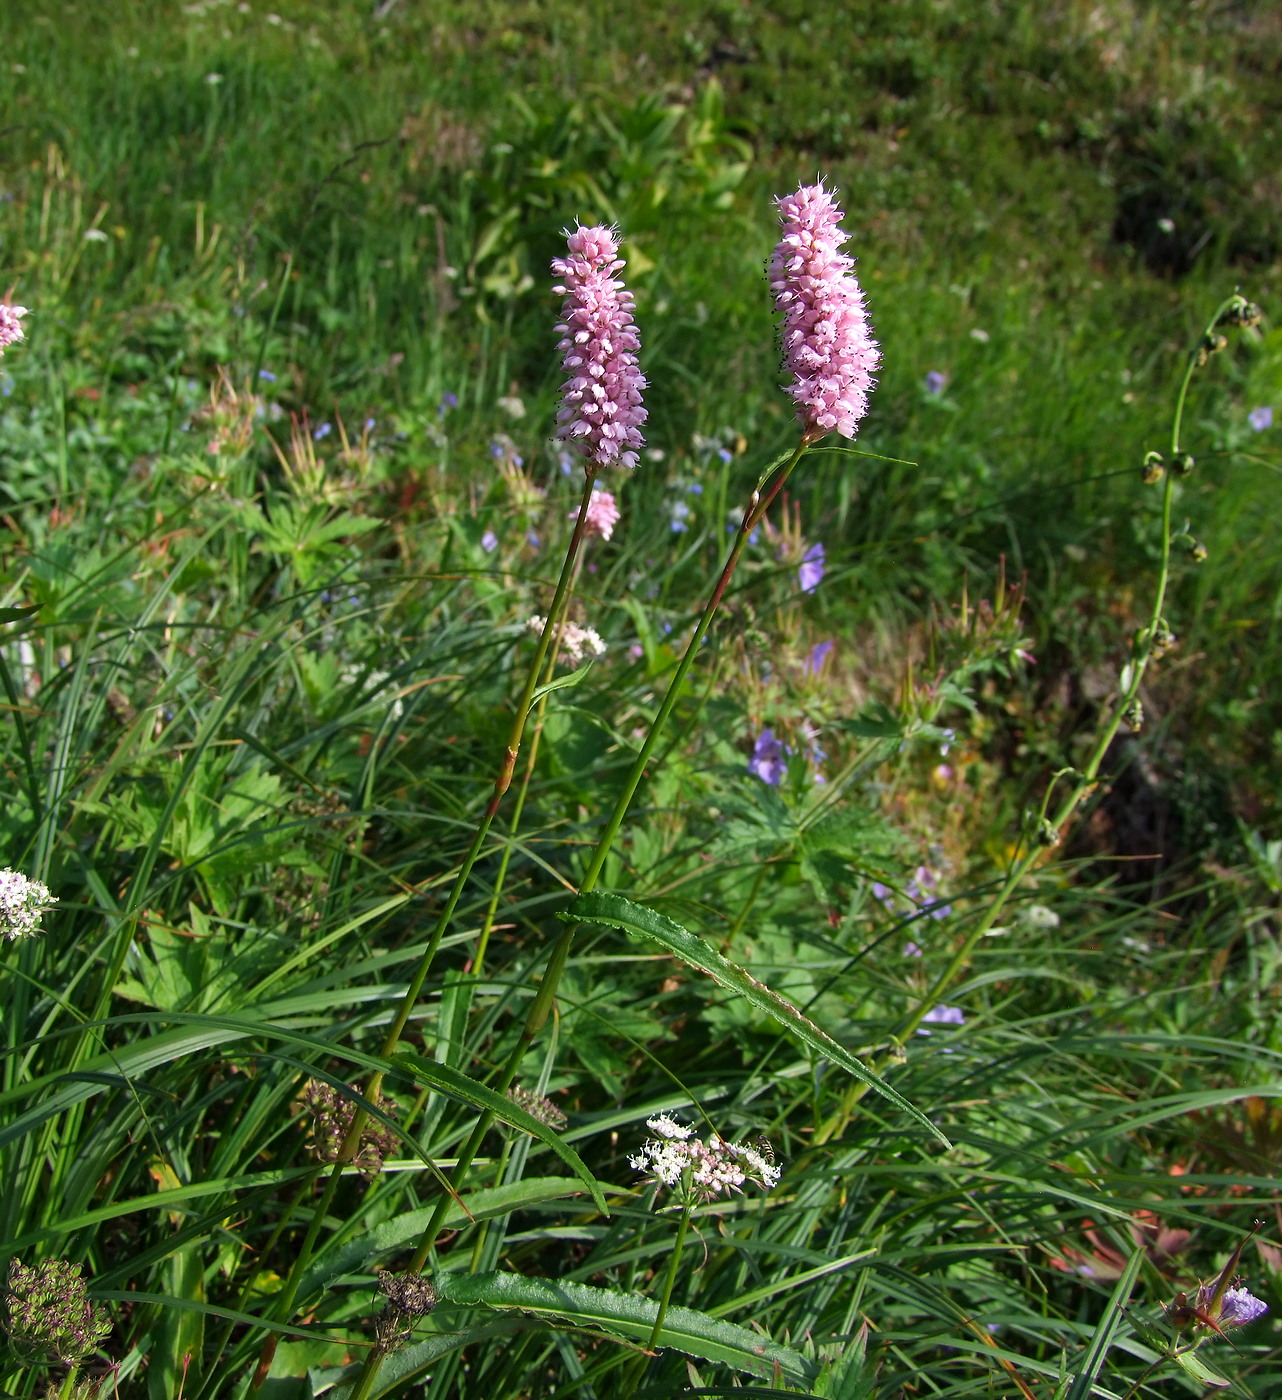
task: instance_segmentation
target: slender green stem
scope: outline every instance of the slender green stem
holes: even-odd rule
[[[654,1324],[647,1345],[647,1350],[653,1351],[657,1348],[672,1295],[692,1213],[693,1199],[688,1198],[681,1215],[675,1241],[671,1251],[664,1283]],[[685,1181],[685,1189],[689,1192],[689,1182]]]
[[[579,888],[584,893],[594,888],[646,769],[658,737],[677,702],[683,684],[729,584],[748,539],[812,443],[810,435],[804,435],[798,445],[776,470],[773,466],[754,491],[722,571],[717,580],[602,833]],[[567,964],[577,926],[568,923],[558,938],[514,1048],[492,1088],[501,1095],[511,1087],[525,1054],[550,1014],[562,972]],[[460,1152],[451,1178],[455,1193],[459,1192],[495,1116],[486,1109],[480,1113],[472,1132]],[[423,1269],[438,1238],[452,1197],[442,1192],[407,1269],[415,1274]],[[381,1364],[381,1354],[373,1350],[367,1357],[359,1385],[350,1400],[367,1400]]]
[[[1161,518],[1161,555],[1153,602],[1147,625],[1136,634],[1128,669],[1129,675],[1096,739],[1088,759],[1068,793],[1049,819],[1044,818],[1050,795],[1049,789],[1040,816],[1044,821],[1046,845],[1039,840],[1040,832],[1034,833],[1025,850],[1014,859],[994,897],[944,969],[897,1027],[888,1050],[874,1061],[873,1072],[879,1074],[902,1055],[903,1047],[969,962],[978,942],[987,934],[1030,869],[1062,838],[1062,829],[1096,785],[1105,756],[1136,701],[1160,631],[1170,578],[1174,481],[1169,469],[1164,478]],[[836,1114],[821,1125],[813,1140],[817,1146],[839,1135],[870,1086],[860,1080],[849,1087]],[[1197,363],[1196,350],[1190,356],[1178,393],[1172,422],[1171,455],[1180,452],[1180,432],[1187,394]],[[1229,298],[1218,308],[1207,328],[1208,335],[1235,298]]]
[[[333,1202],[345,1163],[341,1160],[334,1164],[328,1176],[319,1201],[315,1207],[295,1263],[291,1268],[280,1293],[272,1305],[271,1314],[277,1321],[286,1321],[291,1316],[295,1299],[301,1284],[305,1264],[310,1258],[321,1228]],[[278,1342],[278,1333],[270,1333],[264,1341],[250,1387],[250,1395],[256,1395],[268,1377]]]
[[[527,757],[509,823],[508,840],[503,849],[491,899],[478,938],[472,966],[473,977],[480,976],[505,883],[515,837],[518,831],[540,748],[549,695],[545,692],[538,700],[527,751]],[[553,644],[548,648],[546,665],[542,679],[544,686],[553,679],[560,649],[564,626],[564,613],[558,622]],[[577,556],[569,592],[573,593],[582,559],[581,553]]]
[[[764,883],[766,877],[771,868],[771,860],[765,860],[760,863],[747,896],[734,922],[724,937],[722,944],[723,953],[729,949],[743,927]]]
[[[669,1258],[654,1323],[643,1354],[635,1358],[623,1388],[623,1394],[631,1394],[637,1389],[653,1355],[657,1350],[674,1288],[679,1264],[684,1247],[694,1202],[690,1194],[690,1172],[688,1168],[681,1183],[686,1195],[686,1201],[681,1213],[676,1236]]]
[[[584,538],[596,472],[586,470],[583,495],[551,605],[515,711],[509,737],[490,798],[421,957],[381,1046],[381,1057],[386,1059],[395,1053],[449,924],[512,778],[537,684],[567,605],[578,553]],[[279,1310],[291,1308],[315,1243],[316,1234],[345,1165],[355,1158],[368,1117],[362,1106],[356,1104],[348,1131],[327,1186],[326,1207],[317,1214],[292,1264],[275,1313],[281,1321],[288,1315]],[[370,1078],[364,1094],[368,1101],[377,1104],[385,1074],[377,1070]],[[255,1376],[255,1390],[262,1380]],[[263,1348],[273,1345],[270,1337]]]

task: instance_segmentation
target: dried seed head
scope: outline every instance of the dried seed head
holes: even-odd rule
[[[378,1283],[379,1290],[387,1301],[387,1310],[398,1311],[412,1318],[426,1316],[438,1305],[438,1295],[431,1281],[418,1273],[395,1274],[386,1272],[379,1275]]]
[[[543,1124],[558,1131],[566,1126],[567,1118],[558,1106],[549,1100],[519,1085],[512,1085],[507,1092],[508,1099]]]
[[[429,1314],[437,1306],[438,1296],[431,1282],[419,1274],[402,1274],[382,1273],[378,1279],[378,1287],[385,1300],[384,1310],[374,1324],[378,1351],[386,1353],[397,1349],[409,1340],[416,1320]]]
[[[343,1160],[343,1148],[355,1116],[356,1105],[324,1081],[311,1080],[307,1085],[304,1096],[306,1106],[312,1116],[309,1150],[322,1162],[333,1164]],[[367,1118],[361,1129],[359,1144],[350,1159],[367,1179],[380,1173],[385,1158],[393,1152],[396,1136],[377,1120]],[[381,1095],[377,1105],[382,1112],[391,1116],[395,1110],[395,1102]]]
[[[4,1298],[4,1326],[15,1353],[23,1359],[74,1365],[94,1351],[109,1334],[112,1326],[104,1310],[90,1301],[80,1265],[63,1260],[47,1260],[28,1268],[15,1259],[10,1264]]]

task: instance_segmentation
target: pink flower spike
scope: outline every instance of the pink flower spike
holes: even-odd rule
[[[587,535],[598,535],[605,540],[611,539],[613,529],[621,516],[614,494],[595,486],[590,498],[585,521]],[[568,518],[573,519],[577,518],[577,512],[570,512]]]
[[[552,272],[561,282],[553,291],[565,297],[558,349],[564,353],[563,368],[569,377],[563,385],[557,436],[581,451],[591,471],[616,463],[629,468],[637,466],[637,452],[645,443],[639,429],[648,416],[641,399],[646,382],[638,367],[639,340],[633,319],[634,301],[623,282],[612,275],[624,266],[614,231],[603,226],[578,227],[568,234],[568,257],[552,260]]]
[[[0,355],[9,346],[24,338],[24,334],[20,321],[27,313],[27,308],[0,302]]]
[[[784,366],[794,379],[787,391],[796,404],[797,416],[806,434],[813,439],[834,431],[851,440],[867,408],[867,400],[881,356],[869,328],[862,291],[853,273],[854,260],[838,250],[847,239],[840,226],[843,215],[832,193],[821,183],[777,199],[783,232],[769,265],[770,286],[783,321],[781,330]]]

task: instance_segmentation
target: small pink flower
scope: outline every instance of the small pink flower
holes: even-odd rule
[[[20,322],[27,312],[25,307],[0,302],[0,354],[9,346],[24,338],[24,334]]]
[[[637,466],[637,452],[645,443],[639,429],[648,416],[641,399],[646,382],[638,367],[639,340],[633,319],[634,301],[623,282],[612,275],[625,265],[618,257],[618,241],[613,231],[603,226],[578,227],[568,235],[569,257],[552,260],[552,272],[561,282],[553,291],[565,297],[558,349],[564,352],[563,367],[569,377],[562,387],[562,405],[558,413],[558,437],[578,446],[588,463],[598,468],[615,463],[631,468]]]
[[[832,194],[821,184],[800,187],[795,194],[777,198],[784,231],[770,262],[769,276],[777,311],[783,315],[782,344],[785,366],[794,378],[787,391],[796,403],[798,419],[806,433],[815,438],[832,431],[851,439],[867,409],[867,398],[880,357],[868,324],[862,291],[853,273],[854,260],[839,251],[847,236],[840,229],[842,213]]]
[[[586,516],[586,531],[588,535],[595,534],[606,540],[610,539],[615,525],[621,516],[614,494],[594,486],[589,503]],[[570,512],[569,519],[577,518],[577,512]]]

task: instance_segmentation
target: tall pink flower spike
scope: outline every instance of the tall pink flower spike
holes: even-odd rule
[[[853,273],[854,259],[839,251],[846,238],[840,227],[843,214],[832,193],[821,184],[800,187],[795,194],[777,198],[783,232],[769,264],[770,286],[783,319],[782,342],[785,368],[794,378],[787,391],[796,404],[798,421],[812,440],[834,430],[846,439],[855,437],[881,356],[868,324],[862,291]]]
[[[552,273],[562,282],[553,291],[565,297],[558,349],[564,352],[563,367],[569,377],[562,387],[557,435],[583,452],[590,473],[615,463],[630,468],[637,466],[637,450],[645,444],[639,429],[648,416],[641,399],[646,382],[638,367],[639,340],[633,319],[634,301],[623,282],[612,275],[624,266],[614,231],[603,226],[578,227],[568,235],[568,257],[552,260]]]

